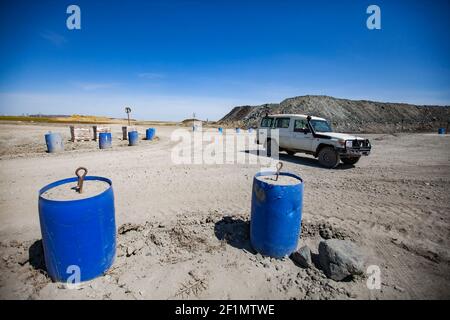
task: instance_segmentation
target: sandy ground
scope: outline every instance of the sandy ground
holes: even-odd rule
[[[1,123],[0,131],[0,297],[26,299],[172,299],[176,298],[205,299],[450,299],[450,137],[430,134],[368,135],[373,144],[373,153],[354,166],[341,166],[333,170],[322,169],[314,158],[304,155],[281,155],[283,170],[300,175],[305,182],[302,235],[299,244],[309,244],[315,253],[324,230],[334,238],[351,240],[363,248],[369,257],[368,264],[378,265],[381,270],[382,290],[368,290],[364,276],[343,282],[330,281],[319,269],[301,269],[289,259],[277,260],[256,255],[249,243],[249,217],[253,175],[261,168],[256,164],[225,164],[221,165],[191,164],[174,165],[170,159],[174,144],[169,137],[175,127],[157,127],[157,141],[141,141],[137,147],[128,147],[126,141],[121,141],[120,126],[113,127],[113,149],[99,150],[96,142],[69,143],[69,126],[21,125]],[[115,196],[117,235],[117,259],[106,275],[80,285],[78,289],[68,289],[62,284],[52,283],[45,273],[38,216],[38,190],[46,184],[71,176],[79,165],[87,167],[90,174],[112,179]],[[50,130],[64,134],[66,153],[47,154],[43,135]],[[250,157],[257,157],[252,151],[238,150]]]

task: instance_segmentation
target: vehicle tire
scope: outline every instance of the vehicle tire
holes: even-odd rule
[[[360,159],[360,157],[353,157],[349,158],[343,158],[341,159],[344,164],[353,165],[357,163]]]
[[[288,155],[292,156],[296,154],[296,152],[287,150],[285,150]]]
[[[277,151],[277,154],[279,151],[277,142],[271,139],[268,139],[266,142],[266,151],[267,157],[272,157],[272,148]]]
[[[318,156],[319,163],[323,166],[327,168],[332,168],[336,167],[339,163],[340,162],[340,158],[339,154],[335,151],[333,147],[324,147],[319,151]]]

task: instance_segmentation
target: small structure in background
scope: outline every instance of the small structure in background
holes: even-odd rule
[[[93,135],[93,131],[92,128],[88,127],[80,127],[82,126],[77,127],[72,125],[73,126],[70,126],[71,137],[71,141],[73,142],[78,141],[88,141],[92,140]]]

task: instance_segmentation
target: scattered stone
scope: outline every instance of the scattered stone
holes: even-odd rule
[[[127,257],[128,257],[135,254],[145,246],[145,242],[142,240],[138,240],[127,247]]]
[[[320,229],[319,232],[320,236],[324,239],[329,239],[333,238],[333,234],[332,230],[328,228],[323,228],[325,229]]]
[[[21,253],[17,258],[17,261],[19,265],[23,266],[27,263],[29,262],[29,256],[27,252],[25,252]]]
[[[126,252],[126,256],[128,257],[134,254],[134,248],[132,247],[127,247]]]
[[[22,245],[19,241],[15,240],[11,240],[9,243],[9,246],[12,247],[18,248],[22,246]]]
[[[130,231],[142,231],[143,229],[143,227],[139,225],[130,223],[125,223],[119,227],[118,232],[120,234],[124,234]]]
[[[304,268],[308,268],[312,267],[311,251],[309,247],[305,245],[293,253],[292,252],[291,258],[293,261],[299,265]]]
[[[325,273],[328,277],[336,281],[340,281],[350,276],[364,274],[365,256],[359,248],[353,243],[346,240],[331,239],[321,241],[319,245],[319,262]]]
[[[404,292],[405,290],[405,289],[399,286],[395,285],[394,288],[396,290],[401,291],[399,292]]]

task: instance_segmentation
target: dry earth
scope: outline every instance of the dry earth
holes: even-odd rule
[[[348,239],[363,247],[369,258],[368,264],[381,266],[382,290],[368,290],[363,276],[339,283],[328,278],[317,268],[301,269],[288,258],[281,260],[266,258],[254,253],[249,242],[249,219],[252,179],[261,166],[255,164],[193,165],[176,165],[171,163],[171,150],[175,144],[169,137],[175,127],[157,127],[157,141],[141,141],[138,147],[129,147],[120,139],[120,126],[113,126],[113,150],[98,150],[95,142],[69,143],[69,127],[54,125],[24,125],[1,123],[0,128],[0,287],[0,298],[5,299],[71,299],[171,299],[176,298],[201,299],[450,299],[450,137],[431,134],[367,135],[373,142],[373,154],[354,166],[341,166],[334,170],[322,169],[313,157],[281,155],[283,170],[298,174],[305,180],[305,187],[301,244],[309,244],[315,254],[321,237]],[[48,183],[74,175],[74,169],[80,166],[88,167],[90,174],[108,177],[112,180],[116,199],[117,257],[113,266],[105,275],[71,290],[48,279],[43,261],[37,202],[37,191]],[[59,154],[46,154],[43,134],[50,130],[64,133],[66,152]],[[248,157],[256,157],[253,152],[246,153],[242,150]]]

